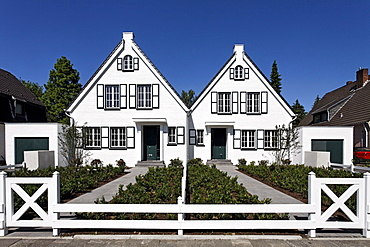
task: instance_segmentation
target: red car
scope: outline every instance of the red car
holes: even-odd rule
[[[355,148],[353,154],[354,163],[370,163],[370,148],[358,147],[359,148]]]

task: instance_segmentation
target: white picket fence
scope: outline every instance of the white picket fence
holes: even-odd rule
[[[308,204],[208,204],[204,205],[196,204],[185,204],[184,200],[186,189],[185,175],[182,181],[182,195],[178,199],[178,204],[59,204],[59,175],[56,171],[51,178],[43,178],[7,177],[5,172],[0,172],[0,236],[6,235],[9,227],[49,227],[53,229],[53,236],[59,235],[59,229],[127,229],[178,230],[179,235],[183,235],[183,230],[228,229],[307,229],[310,237],[315,237],[317,228],[331,228],[362,229],[363,236],[370,239],[370,173],[365,173],[363,178],[317,178],[313,172],[308,175],[309,181],[309,193]],[[166,213],[178,214],[178,220],[72,220],[60,219],[59,214],[66,212],[91,212],[114,213]],[[303,213],[308,215],[308,219],[298,220],[187,220],[184,216],[191,213],[276,213],[280,214],[287,213]],[[350,187],[339,197],[334,194],[327,185],[331,184],[346,184]],[[37,198],[47,189],[48,193],[48,209],[46,213],[36,202]],[[19,220],[27,208],[31,208],[40,216],[40,220]],[[325,212],[321,212],[321,196],[322,190],[334,202]],[[18,184],[43,184],[31,197]],[[330,218],[340,208],[351,221],[332,221]],[[15,192],[26,202],[17,212],[13,212],[14,204],[13,196]],[[357,204],[356,213],[352,212],[344,203],[354,194],[357,198]],[[186,168],[183,173],[186,175]]]

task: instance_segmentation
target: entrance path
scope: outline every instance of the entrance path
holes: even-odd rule
[[[123,189],[125,189],[127,185],[131,183],[133,184],[136,182],[135,177],[139,175],[147,173],[149,167],[145,166],[137,166],[124,171],[129,173],[127,174],[91,191],[67,202],[67,203],[78,204],[82,204],[89,203],[94,204],[94,202],[98,197],[100,200],[103,195],[106,201],[110,201],[113,197],[118,191],[120,184],[124,185]]]
[[[300,204],[304,203],[300,201],[279,191],[256,180],[242,173],[237,171],[237,167],[233,165],[217,165],[216,167],[220,170],[228,173],[229,176],[233,177],[238,176],[237,182],[241,184],[241,183],[246,187],[248,192],[254,195],[258,195],[259,200],[267,198],[272,198],[271,204]]]

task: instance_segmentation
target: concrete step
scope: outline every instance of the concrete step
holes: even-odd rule
[[[143,167],[141,166],[150,167],[165,167],[165,165],[163,161],[155,160],[151,160],[147,161],[138,161],[138,163],[134,166],[139,166]]]
[[[215,164],[216,165],[232,165],[234,164],[230,161],[232,160],[224,159],[210,159],[212,160],[207,160],[206,164],[209,165]]]

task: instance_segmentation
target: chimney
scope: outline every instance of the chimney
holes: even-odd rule
[[[366,81],[368,81],[369,77],[368,70],[367,68],[360,68],[356,73],[356,86],[357,88],[361,88]]]

